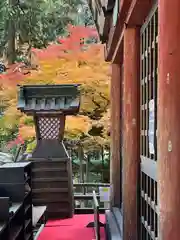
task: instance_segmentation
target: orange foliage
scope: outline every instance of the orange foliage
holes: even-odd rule
[[[58,37],[57,42],[61,44],[51,44],[45,49],[47,50],[41,49],[43,50],[35,49],[31,50],[36,54],[39,60],[44,60],[58,58],[67,58],[71,57],[76,58],[76,54],[79,54],[81,49],[86,46],[85,45],[82,40],[91,37],[97,37],[97,33],[95,29],[93,28],[81,26],[75,26],[69,25],[68,28],[69,36],[65,38],[59,38]],[[74,53],[69,56],[68,52],[69,53]]]
[[[35,131],[34,127],[25,125],[23,125],[19,127],[19,133],[23,140],[24,139],[28,139],[30,136],[31,138],[35,137]]]
[[[16,93],[17,89],[15,87],[16,84],[47,84],[80,83],[81,85],[82,97],[80,115],[76,116],[67,116],[65,134],[67,138],[78,138],[84,135],[88,137],[88,133],[92,126],[98,124],[105,125],[106,118],[103,118],[109,108],[109,85],[110,81],[109,76],[110,76],[109,65],[103,59],[103,44],[97,44],[85,45],[80,39],[85,39],[90,36],[98,36],[94,29],[82,27],[77,27],[69,26],[69,36],[64,39],[58,39],[59,44],[51,44],[45,49],[41,50],[33,49],[33,53],[36,57],[39,63],[39,67],[38,71],[33,71],[28,75],[24,75],[15,70],[17,66],[11,66],[7,74],[0,74],[0,83],[1,87],[0,98],[7,102],[7,107],[4,118],[8,122],[15,122],[20,124],[19,130],[19,134],[24,140],[35,137],[35,132],[33,126],[28,124],[27,117],[16,111],[16,106],[17,102],[16,97]],[[103,136],[97,138],[103,140]],[[99,124],[97,120],[101,120]],[[93,138],[89,135],[89,139]]]

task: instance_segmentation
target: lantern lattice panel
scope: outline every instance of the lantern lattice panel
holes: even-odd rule
[[[60,129],[60,119],[56,117],[39,117],[38,120],[39,132],[41,140],[42,139],[50,140],[51,139],[59,139]]]

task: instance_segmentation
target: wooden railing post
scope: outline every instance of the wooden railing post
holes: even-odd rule
[[[96,240],[100,240],[100,227],[104,227],[104,224],[100,222],[100,218],[99,207],[100,209],[98,201],[96,194],[96,193],[94,190],[92,196],[93,196],[93,200],[94,216],[94,220],[95,221],[88,223],[87,227],[92,227],[94,228]]]
[[[99,211],[99,205],[96,195],[95,191],[93,191],[93,195],[94,209],[94,223],[95,227],[94,225],[95,230],[96,240],[100,240],[100,226]]]

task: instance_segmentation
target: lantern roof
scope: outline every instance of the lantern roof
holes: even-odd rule
[[[18,86],[19,89],[18,94],[18,107],[17,105],[18,110],[27,114],[32,115],[36,113],[51,113],[60,114],[70,115],[78,113],[80,105],[80,96],[79,85],[71,84],[67,84],[65,85],[26,85]]]

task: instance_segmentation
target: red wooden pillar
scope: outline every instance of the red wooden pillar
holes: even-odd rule
[[[123,208],[124,228],[123,235],[125,240],[138,240],[138,216],[138,192],[139,182],[140,152],[140,134],[139,119],[140,109],[139,111],[140,103],[139,101],[140,97],[140,78],[139,74],[140,56],[140,35],[139,28],[134,27],[132,28],[126,28],[124,36],[124,75],[123,94],[124,98],[123,117],[124,125],[123,134],[124,132],[123,141],[123,182]]]
[[[120,192],[121,186],[121,182],[120,155],[120,96],[121,98],[120,93],[121,75],[120,66],[119,64],[114,64],[113,62],[112,66],[112,70],[111,89],[111,154],[110,171],[111,191],[111,205],[114,206],[120,207],[121,205],[121,190]]]
[[[170,1],[166,0],[158,0],[159,8],[159,29],[158,42],[159,46],[158,79],[158,107],[157,111],[158,117],[158,173],[158,188],[160,219],[159,227],[160,231],[160,239],[165,240],[180,240],[180,162],[180,0],[174,0]]]

